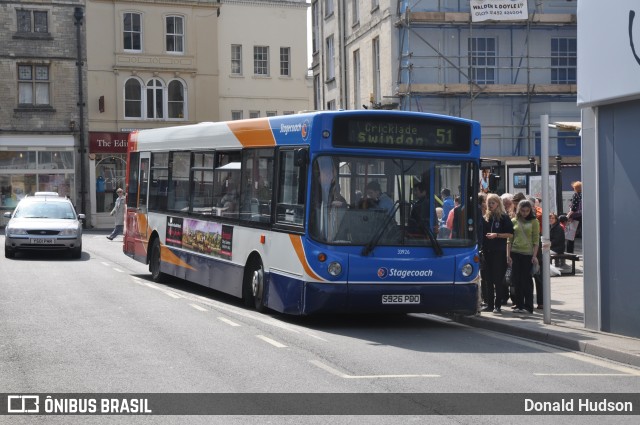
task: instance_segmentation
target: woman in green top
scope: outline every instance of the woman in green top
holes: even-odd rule
[[[516,215],[512,220],[514,230],[507,249],[508,261],[512,268],[512,273],[511,277],[515,288],[515,313],[533,313],[533,293],[532,270],[539,267],[537,256],[537,252],[539,247],[540,233],[540,226],[538,221],[535,217],[531,203],[527,200],[523,200],[518,203],[516,211]]]

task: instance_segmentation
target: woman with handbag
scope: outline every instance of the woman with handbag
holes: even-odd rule
[[[570,210],[567,216],[569,219],[568,227],[575,227],[575,235],[580,234],[582,217],[582,184],[580,181],[576,181],[571,184],[574,191],[570,204]],[[566,253],[574,253],[574,242],[575,236],[572,238],[567,238],[567,246]]]
[[[540,225],[534,214],[532,204],[527,200],[521,200],[517,206],[516,213],[516,217],[512,219],[513,227],[513,235],[509,242],[507,250],[508,258],[508,262],[512,268],[512,273],[511,277],[515,287],[515,306],[514,313],[533,313],[533,284],[532,275],[539,270],[539,265],[537,255],[540,238]]]

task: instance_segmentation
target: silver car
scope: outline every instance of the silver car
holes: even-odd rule
[[[23,198],[12,213],[6,212],[3,217],[11,218],[5,228],[5,258],[13,258],[17,250],[65,250],[71,253],[72,258],[80,258],[82,251],[82,224],[81,220],[85,218],[84,214],[77,214],[73,205],[70,200],[50,192],[45,192]]]

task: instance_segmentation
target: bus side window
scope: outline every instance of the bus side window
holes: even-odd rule
[[[279,182],[277,193],[276,222],[283,224],[303,226],[304,222],[304,208],[306,189],[306,164],[296,160],[298,156],[294,150],[280,150],[279,167]]]

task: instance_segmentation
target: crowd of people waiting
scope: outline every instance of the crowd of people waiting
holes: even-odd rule
[[[543,309],[541,265],[542,257],[541,241],[542,229],[542,215],[541,200],[534,197],[527,197],[522,193],[511,194],[507,193],[500,195],[480,192],[478,200],[483,219],[482,224],[482,236],[480,241],[481,257],[481,266],[482,312],[502,313],[502,307],[511,299],[513,312],[520,314],[532,314],[534,309]],[[575,236],[580,234],[582,215],[582,182],[575,182],[571,184],[574,191],[567,214],[559,216],[554,212],[549,213],[550,239],[550,254],[573,253]],[[564,260],[557,260],[554,267],[564,267]]]

